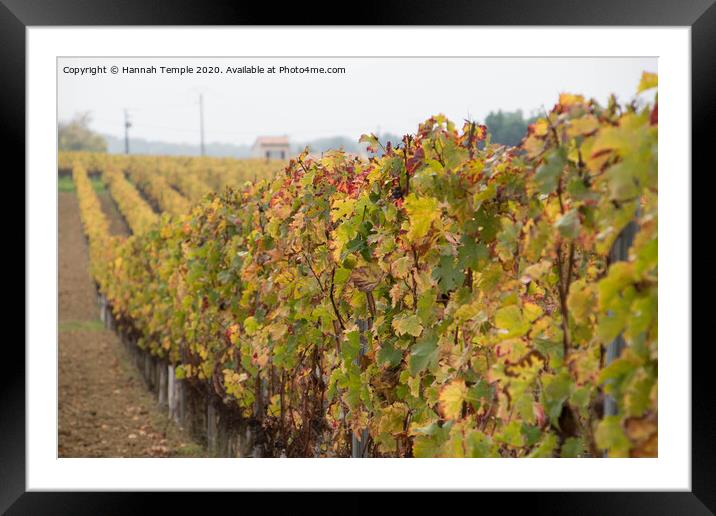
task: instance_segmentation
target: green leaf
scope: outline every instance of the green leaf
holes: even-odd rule
[[[572,377],[564,371],[556,375],[543,375],[542,380],[544,387],[543,395],[545,408],[550,421],[555,427],[559,427],[559,418],[561,414],[563,405],[570,396],[573,388]]]
[[[581,456],[584,452],[584,447],[583,442],[581,438],[573,437],[568,437],[565,441],[561,448],[561,456],[564,458],[576,458]]]
[[[419,296],[417,306],[417,313],[425,327],[427,327],[435,320],[436,316],[435,307],[436,309],[436,302],[437,290],[433,288],[425,291]]]
[[[427,367],[431,362],[435,363],[438,356],[438,343],[437,336],[432,332],[426,332],[416,343],[413,347],[410,356],[409,362],[410,372],[412,376],[416,375]]]
[[[458,250],[458,266],[462,269],[472,268],[474,270],[478,270],[480,261],[487,259],[489,255],[489,252],[487,247],[473,238],[463,234],[461,241],[461,245]]]
[[[477,430],[470,433],[467,438],[467,446],[468,456],[472,458],[479,458],[492,457],[496,455],[495,445],[492,441],[490,437]]]
[[[432,275],[438,282],[441,292],[447,293],[455,289],[463,283],[464,279],[464,272],[460,269],[458,264],[452,256],[441,256],[437,267],[433,270]]]
[[[619,380],[634,370],[635,364],[631,361],[625,358],[618,358],[612,362],[600,372],[597,383],[602,384],[610,380]]]
[[[644,245],[638,249],[635,264],[635,272],[638,274],[643,274],[657,267],[658,263],[658,239],[655,235],[654,238],[644,243]]]
[[[176,379],[180,380],[186,378],[186,372],[183,366],[182,365],[178,365],[175,369],[175,375]]]
[[[523,422],[521,429],[523,435],[525,439],[525,446],[531,446],[537,443],[542,434],[541,429],[537,426],[527,424]]]
[[[423,327],[420,323],[420,320],[418,316],[413,314],[402,314],[393,319],[392,326],[398,335],[408,334],[417,338],[422,333]]]
[[[475,222],[480,232],[480,240],[485,243],[488,243],[494,240],[501,226],[500,221],[491,210],[484,206],[482,206],[475,214]]]
[[[524,444],[524,437],[522,433],[522,425],[517,421],[513,421],[506,425],[500,433],[496,435],[496,440],[503,443],[516,448],[522,447]]]
[[[530,454],[529,457],[532,458],[552,458],[556,447],[558,442],[556,434],[551,433],[547,433],[542,440]]]
[[[621,418],[618,416],[608,416],[598,423],[595,433],[595,440],[598,447],[608,451],[610,457],[628,457],[630,442],[621,425]]]
[[[447,168],[454,168],[464,161],[468,156],[468,150],[458,145],[451,140],[448,140],[442,152],[443,158],[446,164]]]
[[[428,458],[438,456],[443,445],[448,439],[452,422],[449,422],[441,427],[438,424],[434,423],[422,429],[418,430],[419,434],[415,437],[413,447],[413,453],[416,458]]]
[[[480,379],[477,383],[468,389],[468,393],[467,400],[475,409],[479,409],[480,405],[482,401],[491,399],[492,395],[492,389],[490,385],[487,381]]]
[[[351,270],[344,268],[338,268],[335,272],[334,278],[334,282],[336,286],[340,286],[344,284],[351,275]]]
[[[566,157],[562,151],[557,150],[550,153],[545,157],[545,160],[538,168],[535,175],[535,180],[540,192],[544,194],[549,194],[553,192],[557,189],[559,178],[566,163]]]
[[[580,227],[581,227],[578,211],[574,209],[567,212],[556,221],[555,226],[564,237],[571,238],[575,238],[579,236]]]
[[[346,362],[352,362],[358,359],[360,348],[360,332],[356,330],[345,333],[346,337],[341,345],[341,352],[343,357]]]
[[[256,319],[252,316],[245,318],[243,323],[245,332],[250,336],[253,336],[258,330],[260,326]]]
[[[622,388],[622,392],[624,392],[624,407],[625,411],[629,416],[640,417],[650,408],[651,402],[650,397],[655,381],[644,369],[639,369]]]
[[[359,141],[361,143],[367,143],[371,149],[372,148],[374,152],[378,150],[379,144],[380,146],[377,136],[371,133],[372,134],[364,134],[360,136]]]
[[[618,307],[622,298],[621,294],[625,288],[633,282],[633,264],[625,262],[617,262],[610,266],[607,276],[598,283],[599,295],[599,309],[603,311],[613,308]]]
[[[387,341],[382,343],[376,357],[379,364],[383,365],[387,365],[390,367],[394,367],[400,364],[403,354],[401,350],[395,348],[392,342]]]

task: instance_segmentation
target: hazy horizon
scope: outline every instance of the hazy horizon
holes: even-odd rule
[[[124,138],[124,108],[131,122],[130,137],[175,144],[199,145],[199,95],[203,94],[205,143],[211,144],[251,145],[258,135],[288,135],[292,143],[339,136],[354,139],[367,132],[403,134],[416,131],[418,123],[439,112],[458,122],[466,118],[482,121],[490,111],[523,111],[525,117],[542,108],[550,109],[561,92],[580,93],[604,103],[611,92],[623,102],[634,97],[642,71],[657,72],[657,58],[440,58],[63,58],[58,60],[58,119],[65,122],[80,112],[91,112],[93,131]],[[114,66],[175,67],[200,65],[225,67],[256,66],[329,66],[346,68],[344,74],[245,74],[225,73],[196,75],[160,74],[131,74],[73,75],[63,72],[64,67]]]

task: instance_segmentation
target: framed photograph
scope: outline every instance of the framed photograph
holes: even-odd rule
[[[264,8],[186,0],[159,3],[1,0],[0,13],[7,154],[19,156],[26,191],[25,348],[6,346],[0,449],[0,508],[10,514],[133,512],[145,506],[137,491],[165,492],[167,508],[181,502],[174,491],[531,491],[524,510],[592,514],[616,513],[711,514],[716,508],[711,424],[714,411],[705,379],[712,364],[708,344],[693,344],[692,316],[709,305],[692,303],[692,266],[691,246],[692,222],[709,218],[692,216],[692,168],[705,159],[714,122],[716,6],[709,0],[670,5],[662,1],[574,6],[563,2],[458,5],[438,10],[426,3],[359,5],[350,19],[337,24],[323,7]]]

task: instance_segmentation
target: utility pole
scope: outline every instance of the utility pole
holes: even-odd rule
[[[125,139],[125,154],[129,154],[130,150],[129,149],[129,143],[128,130],[131,126],[131,123],[128,118],[128,113],[127,109],[124,109],[124,113]]]
[[[201,142],[200,146],[201,152],[201,156],[205,155],[204,132],[204,125],[203,102],[203,94],[199,95],[200,119],[200,134]]]

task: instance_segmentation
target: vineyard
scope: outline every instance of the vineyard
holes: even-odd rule
[[[60,153],[59,171],[71,171],[89,249],[91,273],[119,331],[142,351],[171,366],[176,378],[261,434],[263,457],[652,457],[658,454],[657,379],[658,221],[657,154],[658,132],[656,76],[645,72],[637,91],[645,101],[620,104],[613,96],[605,107],[579,95],[561,94],[553,108],[532,124],[518,148],[492,144],[488,127],[468,121],[459,125],[436,114],[398,142],[382,142],[371,134],[362,137],[374,156],[366,160],[335,149],[317,158],[305,152],[287,162],[75,153]],[[132,233],[127,237],[113,235],[90,177],[99,176]]]

